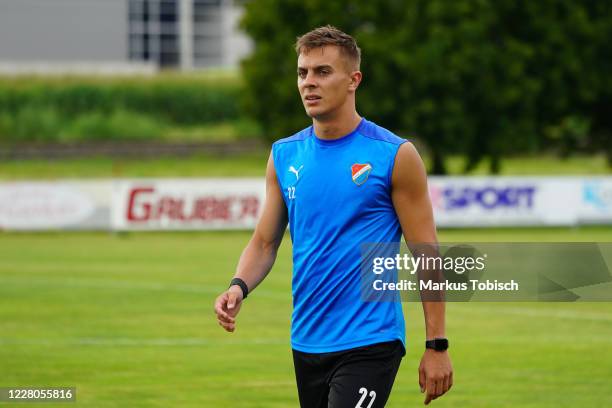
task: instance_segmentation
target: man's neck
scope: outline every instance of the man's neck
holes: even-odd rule
[[[352,132],[359,124],[362,119],[354,109],[349,117],[341,117],[327,120],[313,119],[313,125],[316,136],[322,139],[328,139],[333,140],[344,136]]]

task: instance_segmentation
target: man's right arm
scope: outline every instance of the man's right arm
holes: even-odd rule
[[[287,226],[287,209],[277,179],[272,154],[271,154],[267,163],[266,176],[266,198],[262,215],[250,240],[239,259],[238,266],[234,277],[242,279],[246,284],[250,293],[266,276],[272,268],[281,242]],[[242,290],[238,285],[234,285],[217,297],[214,308],[219,324],[227,331],[233,332],[235,328],[235,318],[239,311],[242,303]]]

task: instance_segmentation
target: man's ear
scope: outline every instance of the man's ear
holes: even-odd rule
[[[354,71],[350,74],[350,78],[351,80],[349,86],[349,91],[355,92],[357,89],[362,79],[362,73],[359,71]]]

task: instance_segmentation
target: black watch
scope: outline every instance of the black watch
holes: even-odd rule
[[[449,345],[448,339],[444,338],[436,338],[432,340],[427,340],[425,343],[425,347],[428,349],[432,349],[436,351],[444,351],[448,349]]]

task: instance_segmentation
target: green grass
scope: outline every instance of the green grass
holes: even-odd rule
[[[197,232],[112,234],[102,233],[0,233],[0,386],[77,386],[77,406],[106,407],[296,407],[297,403],[289,341],[291,263],[289,239],[285,239],[273,271],[247,301],[239,317],[237,332],[226,334],[215,322],[211,302],[225,288],[248,237],[248,232]],[[451,354],[455,369],[455,385],[450,394],[432,403],[440,407],[553,407],[612,406],[609,386],[612,381],[612,303],[480,303],[448,304],[448,334],[452,340]],[[446,241],[611,241],[612,227],[569,229],[442,230],[439,237]],[[417,368],[422,349],[423,331],[422,314],[419,303],[405,304],[409,352],[403,362],[388,407],[419,406],[423,401],[417,385]]]
[[[107,157],[100,157],[84,159],[46,160],[31,160],[9,161],[0,162],[0,180],[43,179],[86,178],[131,177],[264,177],[268,156],[268,152],[255,152],[236,156],[216,157],[209,155],[199,155],[187,158],[164,157],[155,159],[144,159],[140,160],[120,159],[115,160]]]
[[[591,156],[576,156],[563,159],[550,155],[543,155],[503,158],[501,166],[501,175],[578,175],[601,174],[608,174],[612,173],[612,168],[608,167],[605,156],[603,154]],[[465,165],[465,159],[458,157],[453,157],[448,160],[448,171],[453,174],[460,174]],[[489,162],[483,161],[469,174],[484,175],[489,174]]]
[[[185,158],[163,157],[152,159],[114,159],[107,157],[80,159],[52,160],[6,160],[0,162],[0,180],[27,179],[88,178],[123,177],[211,177],[215,176],[240,177],[261,177],[265,175],[265,166],[268,156],[268,151],[256,151],[246,154],[227,156],[199,155]],[[504,159],[502,167],[502,175],[575,175],[610,174],[611,170],[607,167],[604,156],[582,157],[575,157],[565,160],[547,156],[540,157],[521,157]],[[450,158],[449,169],[452,174],[459,174],[464,161],[460,158]],[[469,174],[488,174],[484,163]]]
[[[244,139],[250,139],[259,137],[263,132],[256,122],[246,119],[237,119],[239,120],[228,121],[198,126],[184,126],[170,127],[159,139],[170,142],[239,142]]]

